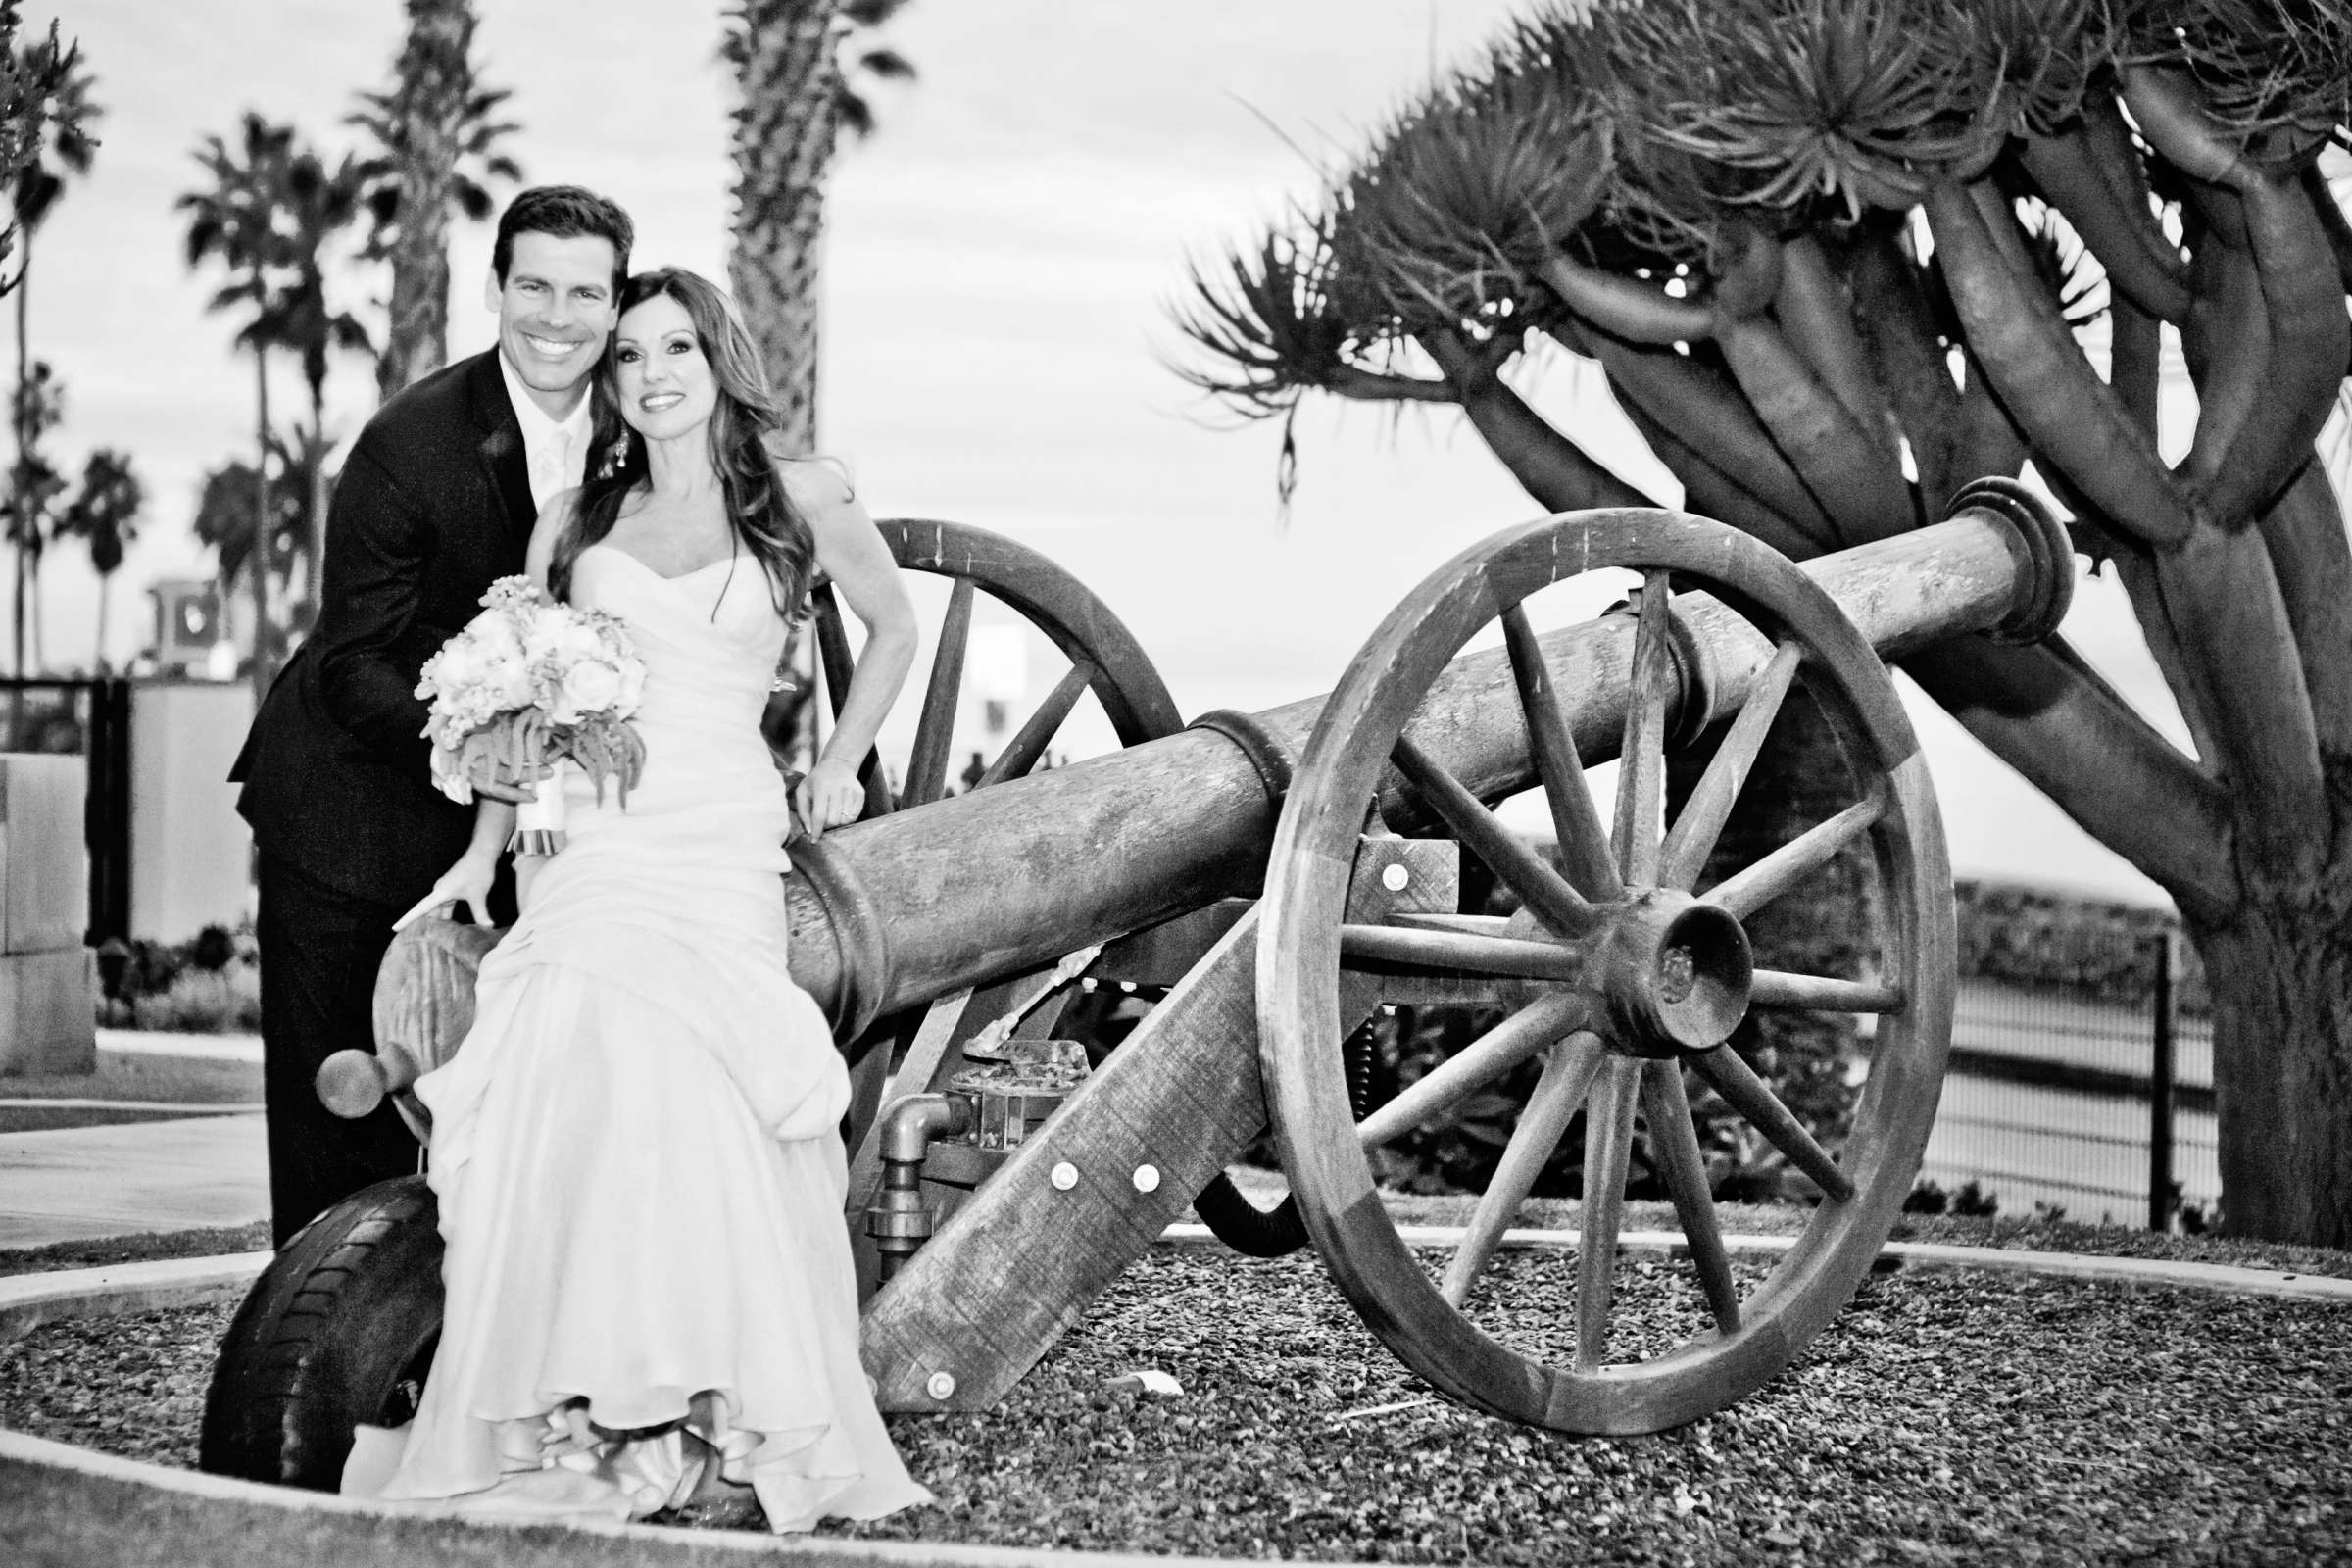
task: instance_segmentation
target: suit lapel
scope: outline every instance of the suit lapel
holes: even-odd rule
[[[496,519],[519,549],[526,544],[536,516],[529,481],[528,466],[518,419],[509,398],[494,348],[478,358],[469,377],[476,426],[480,436],[478,449],[500,515]]]

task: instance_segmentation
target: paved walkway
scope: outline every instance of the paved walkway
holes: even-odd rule
[[[85,1128],[0,1133],[0,1248],[20,1248],[127,1234],[243,1225],[269,1216],[263,1119],[258,1110],[140,1121]],[[251,1085],[236,1101],[257,1104],[260,1099],[260,1043],[251,1036],[167,1036],[100,1031],[100,1069],[94,1077],[50,1098],[141,1100],[151,1098],[120,1087],[147,1078],[182,1083],[190,1074]],[[0,1096],[11,1094],[9,1080],[0,1080]]]

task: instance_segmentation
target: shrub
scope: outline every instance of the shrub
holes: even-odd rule
[[[97,1002],[98,1022],[103,1026],[184,1032],[230,1032],[258,1030],[260,1018],[259,953],[250,925],[233,930],[214,924],[183,944],[162,944],[142,939],[128,943],[115,987]]]

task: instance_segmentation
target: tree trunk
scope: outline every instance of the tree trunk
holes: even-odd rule
[[[447,252],[451,205],[466,99],[471,85],[466,68],[473,26],[468,0],[409,0],[410,33],[403,51],[397,94],[408,103],[403,194],[396,241],[391,255],[392,280],[387,340],[377,367],[379,397],[386,399],[446,363],[450,272]]]
[[[108,634],[111,603],[111,572],[100,573],[100,597],[98,606],[96,639],[93,666],[93,672],[102,676],[112,673],[107,655]]]
[[[266,350],[255,347],[257,370],[257,456],[254,531],[247,554],[247,567],[251,577],[254,619],[251,673],[257,705],[268,691],[269,673],[266,652],[269,625],[268,562],[270,540],[269,466],[270,425]]]
[[[737,168],[735,240],[729,274],[734,293],[762,354],[782,417],[781,435],[788,451],[812,452],[816,435],[819,271],[826,182],[836,140],[839,72],[833,29],[839,0],[743,0],[739,34],[732,46],[742,99],[734,118],[733,152]]]
[[[33,522],[28,490],[31,437],[29,428],[28,282],[30,241],[26,234],[16,291],[18,379],[14,421],[17,453],[16,482],[12,487],[14,592],[12,611],[12,673],[19,678],[25,676],[28,564],[28,538]]]
[[[2232,1236],[2352,1249],[2352,888],[2339,878],[2320,906],[2272,904],[2249,907],[2230,927],[2193,930],[2213,995],[2223,1230]]]

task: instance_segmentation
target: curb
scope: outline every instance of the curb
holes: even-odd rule
[[[2352,1303],[2352,1279],[2217,1264],[1925,1243],[1886,1242],[1878,1253],[1878,1271],[1971,1269],[2047,1274],[2070,1279],[2152,1288],[2173,1288]],[[1627,1231],[1620,1235],[1619,1252],[1680,1260],[1689,1256],[1688,1245],[1679,1231]],[[1500,1245],[1505,1249],[1575,1250],[1581,1238],[1576,1230],[1506,1229]],[[1776,1256],[1793,1249],[1795,1237],[1726,1235],[1722,1244],[1733,1256]],[[1407,1247],[1455,1246],[1462,1239],[1463,1227],[1398,1224],[1396,1231]],[[1165,1245],[1222,1247],[1205,1225],[1176,1224],[1163,1231],[1160,1240]]]
[[[465,1513],[455,1508],[393,1504],[216,1476],[104,1454],[40,1438],[0,1429],[0,1459],[67,1471],[207,1500],[378,1521],[459,1521],[490,1529],[598,1537],[674,1549],[681,1563],[710,1550],[775,1556],[867,1568],[1169,1568],[1175,1564],[1237,1568],[1252,1559],[1182,1557],[1153,1553],[1112,1553],[1050,1547],[1021,1547],[917,1542],[868,1541],[598,1521],[568,1521]],[[1331,1568],[1367,1568],[1361,1564],[1334,1563]]]
[[[13,1341],[47,1323],[74,1317],[119,1315],[237,1300],[275,1254],[270,1251],[220,1256],[168,1259],[0,1277],[0,1346]]]

